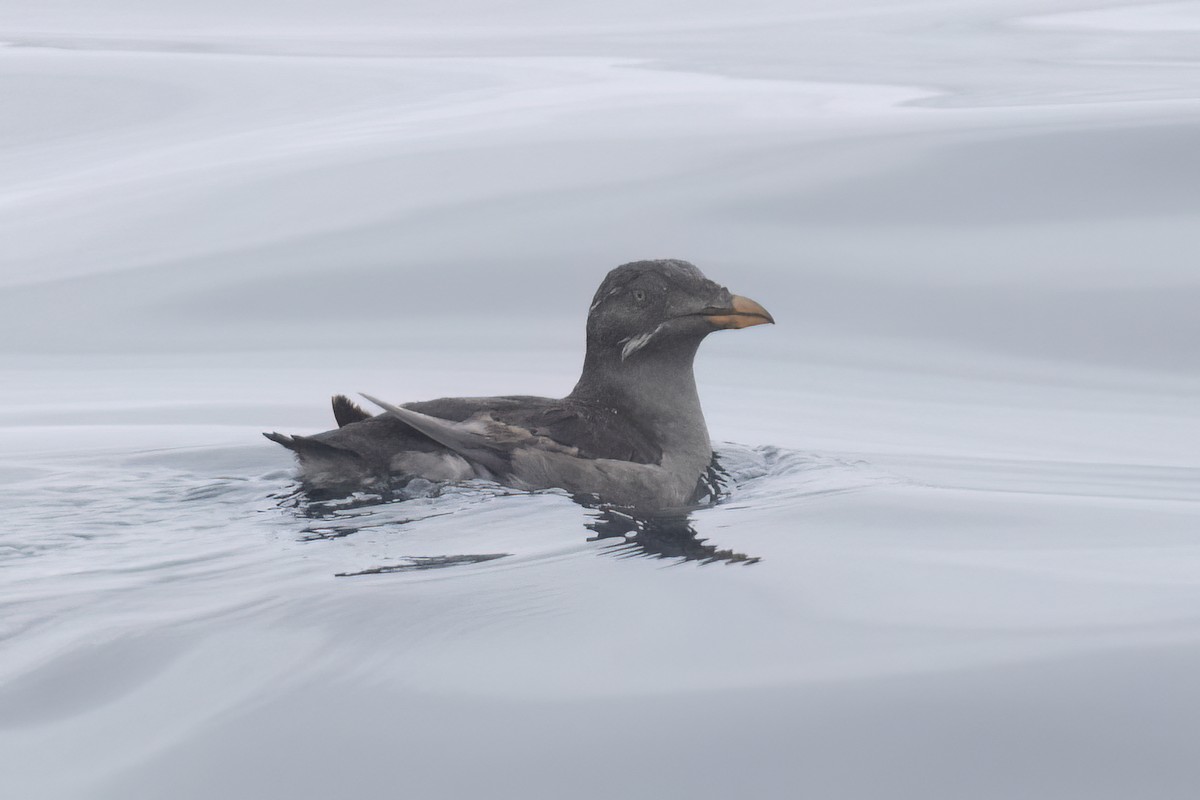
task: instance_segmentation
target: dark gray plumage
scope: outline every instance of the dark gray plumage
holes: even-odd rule
[[[775,321],[761,306],[710,281],[693,264],[675,259],[629,263],[611,270],[595,295],[587,320],[587,348],[581,377],[572,393],[562,399],[520,396],[441,399],[395,406],[368,397],[386,411],[372,417],[342,394],[332,401],[339,428],[311,436],[264,435],[297,453],[306,487],[318,489],[351,489],[375,485],[397,475],[456,481],[479,476],[521,489],[561,488],[618,505],[659,509],[686,505],[696,500],[712,451],[693,376],[693,360],[700,342],[715,329],[747,327]]]

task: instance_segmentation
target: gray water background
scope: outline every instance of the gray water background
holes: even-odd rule
[[[556,3],[200,2],[0,2],[0,577],[0,796],[50,798],[418,796],[964,798],[1191,798],[1198,777],[1200,631],[1200,3],[1097,6],[1094,2]],[[365,391],[400,401],[463,394],[564,394],[578,375],[587,302],[610,266],[652,256],[684,258],[770,309],[780,324],[710,337],[696,365],[709,426],[733,478],[729,501],[690,517],[701,546],[751,559],[682,561],[621,537],[597,540],[595,514],[556,494],[523,495],[470,485],[404,503],[315,508],[295,499],[289,456],[257,433],[326,429],[330,393]]]

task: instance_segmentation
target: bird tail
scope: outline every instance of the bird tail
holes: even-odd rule
[[[263,433],[264,437],[294,452],[299,460],[301,480],[308,489],[319,489],[347,490],[370,485],[378,481],[379,477],[359,453],[306,436],[281,434],[277,432]]]
[[[313,438],[299,435],[289,435],[276,432],[263,432],[264,437],[279,444],[296,453],[302,461],[316,457],[333,458],[358,458],[357,454],[339,447],[329,444]]]

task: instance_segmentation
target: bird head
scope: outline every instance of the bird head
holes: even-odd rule
[[[772,316],[757,302],[731,293],[724,287],[708,279],[691,263],[679,260],[653,260],[628,263],[613,269],[599,287],[590,309],[587,325],[589,354],[612,356],[624,362],[679,348],[694,349],[705,336],[720,329],[737,329],[774,322]]]

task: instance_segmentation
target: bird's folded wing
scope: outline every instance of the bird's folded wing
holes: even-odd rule
[[[561,401],[553,405],[534,409],[518,415],[503,409],[494,414],[495,418],[511,425],[519,425],[529,430],[536,436],[544,437],[575,451],[579,457],[593,459],[609,459],[644,464],[656,464],[661,462],[662,452],[656,441],[634,425],[628,417],[616,414],[610,410],[565,401]]]
[[[458,422],[442,419],[394,405],[363,393],[366,399],[382,408],[391,415],[432,440],[499,475],[509,472],[511,463],[510,459],[512,448],[511,442],[499,441],[490,437],[469,422]]]

